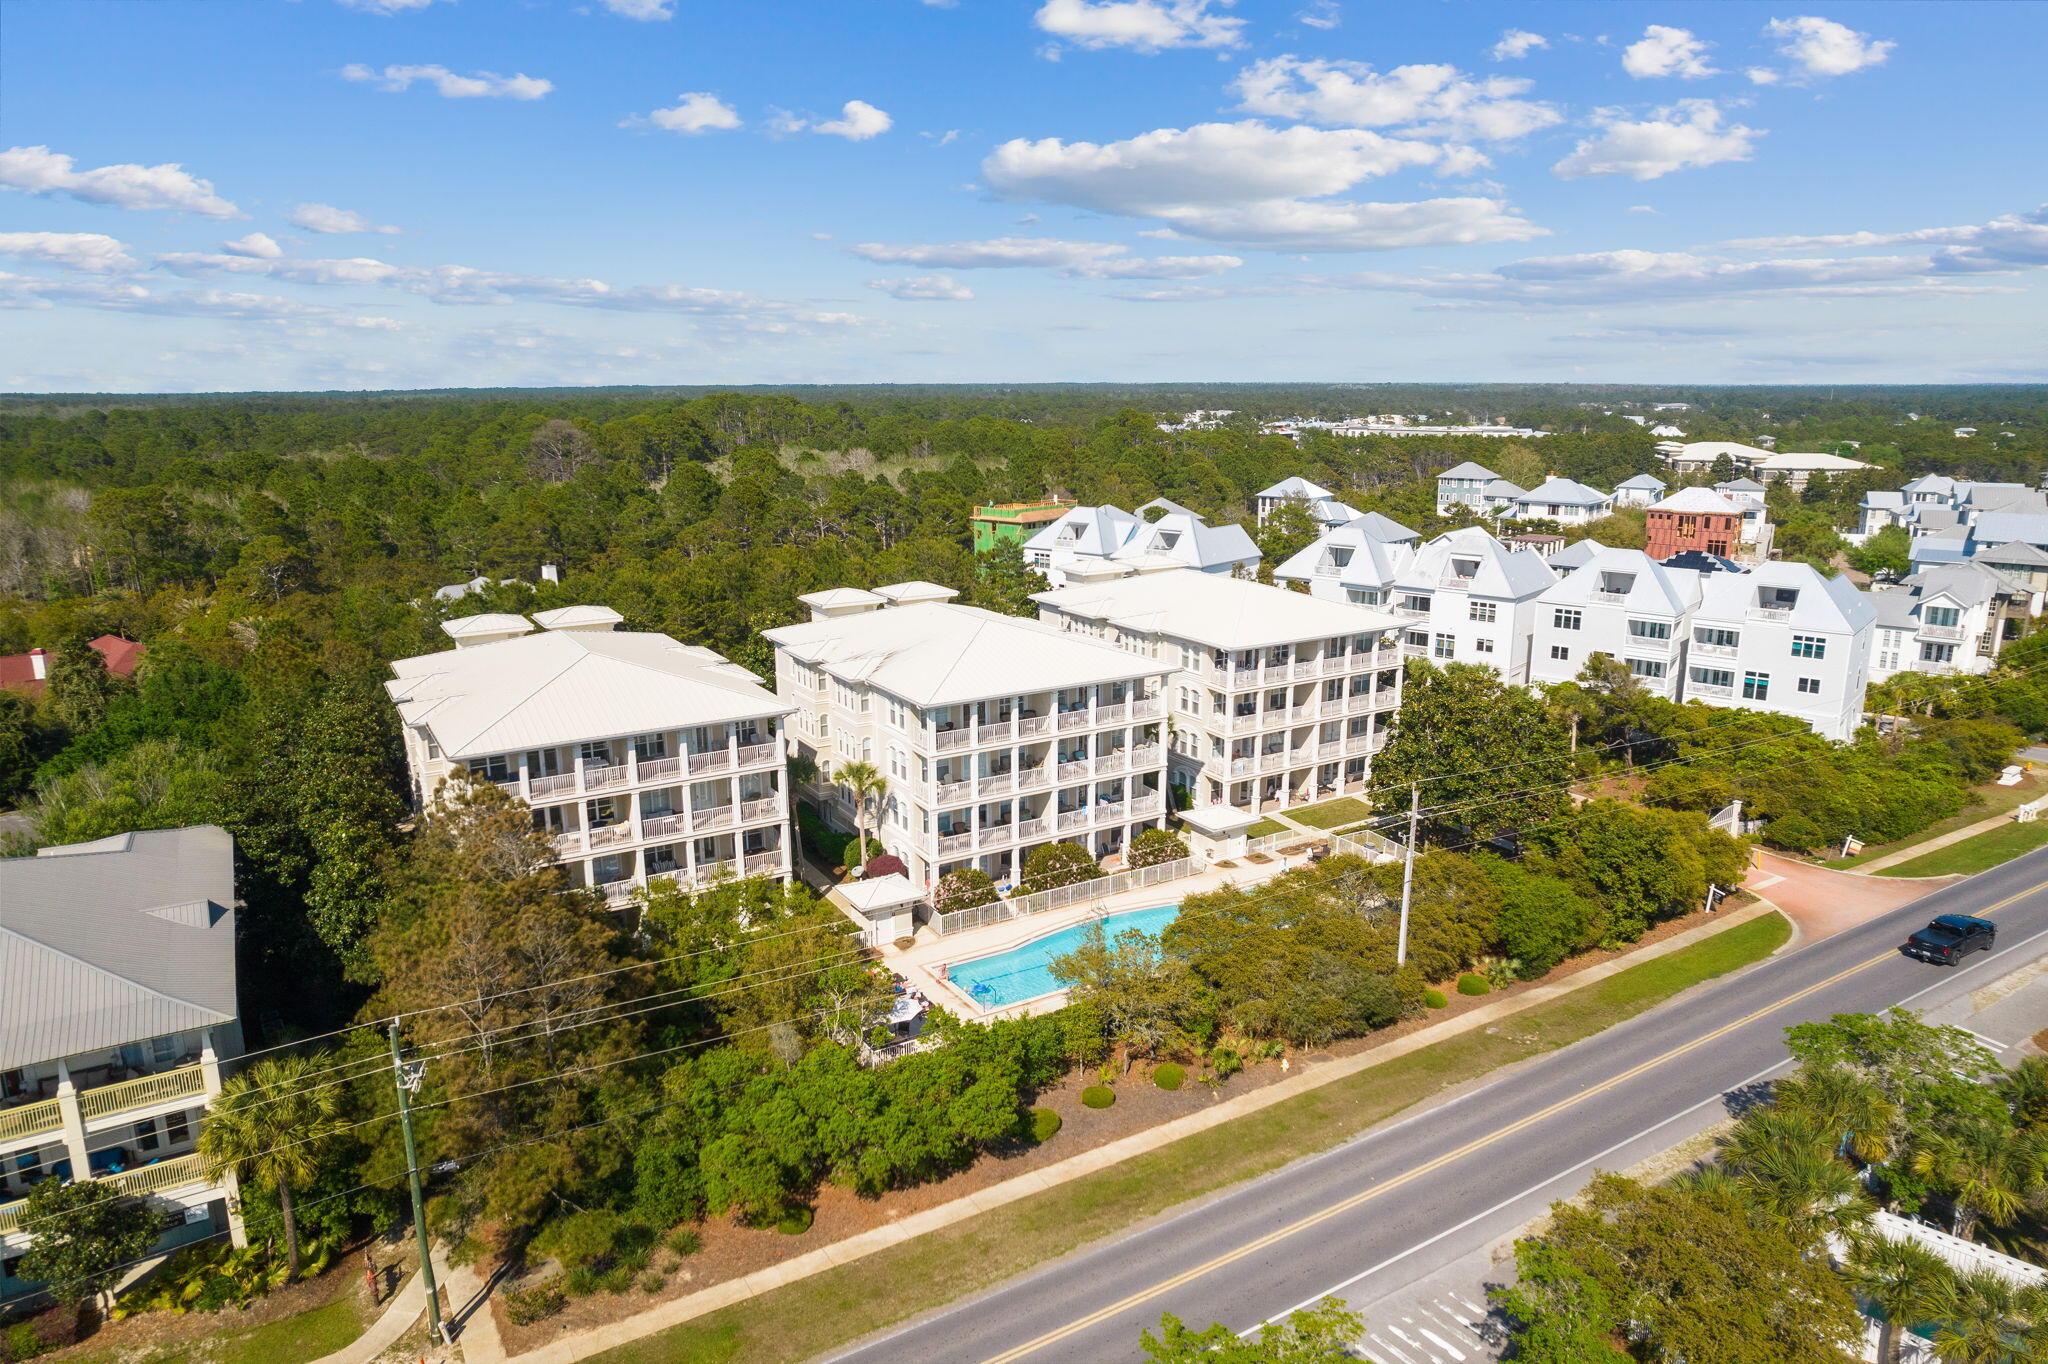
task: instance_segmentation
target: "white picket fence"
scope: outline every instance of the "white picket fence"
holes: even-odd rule
[[[1194,859],[1179,859],[1062,887],[932,916],[931,925],[942,935],[974,929],[1073,905],[1096,901],[1125,891],[1153,886],[1195,874],[1201,867]]]
[[[1329,841],[1332,855],[1357,855],[1375,861],[1396,860],[1405,856],[1402,845],[1366,829],[1347,834],[1333,835]]]

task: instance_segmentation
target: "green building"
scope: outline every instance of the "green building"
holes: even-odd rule
[[[972,514],[973,548],[976,553],[987,552],[1002,544],[1021,545],[1043,526],[1060,518],[1072,506],[1056,501],[979,505]]]

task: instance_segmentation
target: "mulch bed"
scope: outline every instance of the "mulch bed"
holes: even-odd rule
[[[1444,986],[1449,1002],[1366,1037],[1346,1039],[1326,1049],[1292,1057],[1286,1070],[1279,1061],[1253,1062],[1215,1091],[1196,1080],[1202,1068],[1191,1064],[1181,1090],[1164,1091],[1151,1081],[1151,1062],[1139,1062],[1115,1081],[1116,1103],[1108,1109],[1092,1110],[1080,1103],[1080,1090],[1098,1081],[1095,1068],[1079,1068],[1038,1097],[1034,1106],[1052,1108],[1064,1119],[1061,1131],[1043,1145],[987,1154],[971,1166],[944,1179],[869,1199],[828,1184],[817,1193],[812,1227],[796,1236],[715,1219],[698,1225],[702,1249],[678,1263],[674,1254],[657,1249],[652,1263],[666,1278],[658,1292],[601,1293],[571,1300],[562,1313],[525,1327],[512,1324],[504,1311],[504,1292],[538,1280],[539,1272],[503,1284],[490,1300],[505,1348],[513,1356],[535,1349],[558,1337],[633,1316],[667,1300],[733,1279],[980,1190],[1283,1079],[1301,1067],[1370,1050],[1465,1012],[1571,976],[1720,917],[1750,898],[1732,895],[1718,917],[1700,912],[1659,925],[1625,951],[1592,951],[1561,964],[1539,980],[1518,983],[1484,996],[1463,996]]]

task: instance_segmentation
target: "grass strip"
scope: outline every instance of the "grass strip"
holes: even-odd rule
[[[1287,832],[1290,826],[1269,818],[1263,818],[1246,829],[1247,837],[1256,838]]]
[[[2031,778],[2013,787],[2005,787],[1989,784],[1972,790],[1973,802],[1957,815],[1934,823],[1904,838],[1887,843],[1870,845],[1854,856],[1824,861],[1821,865],[1834,869],[1853,869],[1885,855],[1949,834],[2009,811],[2017,806],[2042,794],[2041,783]],[[1875,874],[1898,874],[1895,870]]]
[[[1504,1019],[1498,1030],[1464,1033],[989,1213],[596,1355],[601,1364],[790,1364],[990,1286],[1166,1209],[1327,1149],[1443,1090],[1514,1062],[1568,1045],[1627,1019],[1697,984],[1767,957],[1789,939],[1791,925],[1774,912]]]
[[[1298,823],[1325,830],[1365,820],[1372,816],[1372,807],[1354,797],[1340,797],[1334,799],[1287,811],[1289,818]]]
[[[86,1351],[73,1356],[79,1364],[203,1364],[303,1364],[343,1349],[363,1335],[366,1326],[352,1290],[321,1306],[249,1329],[153,1347]]]
[[[2048,821],[2008,824],[1878,871],[1874,875],[1889,877],[1923,877],[1953,874],[1975,874],[2048,844]]]

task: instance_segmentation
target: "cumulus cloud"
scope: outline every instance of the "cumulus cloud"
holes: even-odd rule
[[[256,321],[314,323],[355,328],[396,329],[401,325],[390,319],[353,317],[330,308],[272,295],[207,289],[157,292],[132,282],[97,279],[51,279],[0,273],[0,309],[48,309],[60,304],[136,314]]]
[[[1362,62],[1308,59],[1285,55],[1257,62],[1240,73],[1233,86],[1246,111],[1336,126],[1375,128],[1409,126],[1422,136],[1506,141],[1559,122],[1561,117],[1551,105],[1515,98],[1530,89],[1531,81],[1507,77],[1468,78],[1454,66],[1439,64],[1404,65],[1382,73]]]
[[[326,235],[361,234],[398,235],[402,231],[399,227],[377,224],[360,213],[321,203],[302,203],[295,206],[286,218],[290,224],[303,230]]]
[[[1709,45],[1688,30],[1664,25],[1653,24],[1646,27],[1643,38],[1624,49],[1622,66],[1631,77],[1642,78],[1677,77],[1683,79],[1699,79],[1719,73],[1707,61],[1706,52]]]
[[[1073,278],[1120,280],[1137,279],[1163,280],[1208,277],[1242,266],[1244,260],[1234,255],[1217,255],[1138,258],[1121,258],[1095,261],[1073,267],[1063,272]]]
[[[116,274],[135,269],[136,263],[124,243],[110,236],[94,233],[0,232],[0,253],[19,259],[44,263],[87,274]]]
[[[841,117],[835,120],[820,121],[785,110],[775,110],[767,123],[771,131],[780,134],[808,132],[837,136],[855,141],[868,140],[885,132],[894,124],[891,116],[867,102],[855,99],[847,101],[842,108]]]
[[[1761,131],[1737,124],[1723,124],[1720,108],[1711,100],[1693,99],[1653,111],[1646,120],[1630,120],[1623,111],[1612,109],[1596,110],[1593,120],[1601,132],[1579,142],[1573,152],[1553,166],[1553,174],[1566,179],[1620,174],[1641,181],[1654,179],[1679,170],[1748,159]]]
[[[1782,74],[1773,68],[1759,67],[1750,67],[1746,69],[1745,74],[1752,84],[1765,86],[1778,84],[1782,78]]]
[[[985,240],[944,243],[891,244],[870,242],[850,246],[851,253],[873,262],[954,269],[1043,267],[1048,268],[1069,268],[1128,251],[1121,244],[1052,239],[1009,237]]]
[[[652,110],[644,115],[633,115],[621,121],[620,127],[652,126],[680,134],[693,135],[716,130],[729,130],[741,127],[742,122],[735,108],[709,92],[685,92],[678,96],[678,103],[671,107]]]
[[[1157,130],[1111,144],[1019,139],[998,146],[981,164],[985,180],[999,198],[1059,203],[1099,212],[1158,220],[1182,234],[1240,246],[1285,250],[1380,250],[1403,246],[1527,239],[1542,233],[1496,199],[1480,197],[1435,199],[1414,203],[1359,203],[1326,199],[1365,180],[1410,167],[1433,166],[1457,174],[1474,164],[1470,153],[1417,140],[1391,138],[1363,129],[1274,128],[1257,120]]]
[[[1046,0],[1034,16],[1035,25],[1044,32],[1087,49],[1127,48],[1143,53],[1180,48],[1229,48],[1241,45],[1245,21],[1220,13],[1231,0]]]
[[[1502,31],[1500,39],[1490,50],[1489,55],[1494,61],[1517,60],[1527,56],[1531,51],[1549,48],[1549,41],[1542,35],[1521,29],[1512,28]]]
[[[645,22],[669,20],[673,17],[672,0],[602,0],[604,7],[612,13],[628,19]]]
[[[38,145],[13,147],[0,152],[0,187],[37,195],[69,197],[80,201],[134,210],[158,210],[188,212],[215,219],[246,217],[234,204],[217,195],[210,181],[191,176],[178,162],[149,166],[124,162],[80,171],[73,157]]]
[[[522,73],[506,77],[486,70],[463,76],[440,64],[408,65],[388,65],[379,70],[357,62],[343,67],[340,75],[352,82],[371,83],[388,92],[403,92],[416,83],[429,84],[443,98],[506,98],[524,101],[539,100],[555,88],[548,79],[530,77]]]
[[[1310,4],[1295,16],[1298,21],[1310,27],[1326,30],[1333,29],[1341,25],[1341,7],[1337,0],[1310,0]]]
[[[252,232],[243,237],[223,243],[220,250],[230,255],[260,259],[278,259],[285,254],[282,246],[266,233]]]
[[[943,274],[923,276],[873,279],[866,281],[867,287],[883,292],[903,301],[966,301],[974,298],[971,290]]]
[[[1885,233],[1869,231],[1824,235],[1764,237],[1723,242],[1722,249],[1744,251],[1787,251],[1918,245],[1949,247],[1930,258],[1945,271],[1967,271],[2048,265],[2048,204],[2029,211],[1997,217],[1986,223],[1916,229]]]
[[[1789,19],[1773,19],[1765,26],[1764,35],[1782,40],[1779,52],[1799,65],[1807,75],[1822,77],[1840,76],[1884,62],[1897,44],[1888,40],[1877,40],[1837,22],[1814,16],[1801,16]]]

